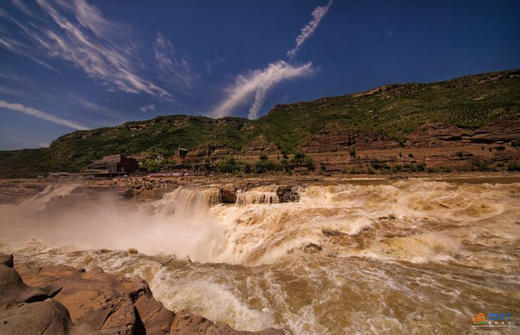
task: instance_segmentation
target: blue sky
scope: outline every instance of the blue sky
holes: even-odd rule
[[[214,117],[237,116],[256,118],[266,114],[276,104],[310,100],[321,97],[347,94],[390,83],[438,81],[473,73],[520,68],[520,1],[349,1],[345,0],[323,1],[171,1],[3,0],[0,8],[0,150],[46,146],[56,137],[75,130],[117,125],[129,120],[149,119],[158,115],[179,114],[205,115]]]

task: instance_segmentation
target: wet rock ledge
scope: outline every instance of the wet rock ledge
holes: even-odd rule
[[[139,277],[125,278],[105,273],[98,267],[87,272],[63,265],[35,266],[20,263],[15,266],[12,255],[0,255],[0,334],[44,334],[49,335],[60,334],[82,335],[105,334],[168,334],[172,335],[193,334],[237,335],[242,334],[277,335],[286,333],[276,329],[269,329],[258,332],[238,331],[223,323],[214,323],[201,316],[182,311],[176,313],[168,310],[154,298],[146,282]]]

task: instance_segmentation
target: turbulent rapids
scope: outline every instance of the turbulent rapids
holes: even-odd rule
[[[279,203],[275,184],[237,192],[236,204],[218,204],[218,187],[178,188],[155,201],[143,202],[124,201],[109,195],[98,197],[76,184],[51,185],[34,197],[16,205],[0,205],[0,252],[13,253],[21,260],[67,264],[85,268],[100,266],[106,271],[124,275],[138,275],[148,281],[155,296],[170,309],[184,308],[213,320],[225,322],[238,329],[259,330],[269,327],[284,328],[297,334],[393,333],[402,334],[456,334],[472,331],[472,316],[482,312],[511,313],[516,319],[520,310],[520,182],[487,183],[412,179],[396,181],[369,180],[352,183],[316,183],[301,188],[299,201]],[[517,323],[500,331],[514,333],[520,330]]]

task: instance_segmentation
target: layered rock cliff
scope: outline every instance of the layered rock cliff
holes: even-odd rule
[[[520,137],[520,113],[501,118],[490,124],[474,130],[461,128],[445,122],[428,123],[419,127],[401,142],[384,135],[373,132],[322,132],[311,137],[304,147],[305,152],[315,160],[320,162],[329,169],[344,170],[350,167],[368,165],[374,161],[393,165],[404,164],[423,164],[427,168],[450,167],[469,167],[478,160],[487,164],[502,164],[520,159],[519,141]]]

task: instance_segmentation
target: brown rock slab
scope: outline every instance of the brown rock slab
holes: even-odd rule
[[[62,304],[56,302],[51,299],[45,299],[47,300],[24,304],[16,308],[0,311],[0,334],[42,334],[55,335],[68,334],[70,329],[73,327],[68,312]]]
[[[0,255],[0,335],[33,334],[42,334],[55,335],[68,334],[72,327],[72,323],[68,312],[63,305],[51,299],[49,295],[39,288],[31,287],[26,285],[14,268],[13,255]]]
[[[59,292],[53,298],[63,304],[69,312],[73,323],[85,323],[107,334],[134,334],[135,329],[139,327],[133,303],[129,295],[120,285],[120,281],[117,277],[104,273],[101,269],[96,268],[88,272],[83,272],[67,266],[56,266],[34,267],[25,265],[17,268],[28,283],[49,288]]]
[[[29,303],[35,301],[41,301],[49,297],[45,292],[37,288],[25,285],[18,273],[13,269],[13,259],[12,255],[8,256],[1,255],[0,264],[0,310],[14,308],[24,303]]]
[[[184,311],[177,314],[166,309],[161,302],[155,300],[147,282],[138,277],[126,278],[104,273],[98,266],[87,272],[63,265],[41,265],[16,264],[16,271],[12,256],[0,255],[0,335],[9,334],[58,334],[84,335],[105,334],[136,335],[145,334],[149,335],[186,334],[254,334],[271,335],[284,334],[282,330],[270,329],[259,332],[238,331],[223,323],[215,323],[203,317]],[[36,286],[41,288],[29,286],[25,283]]]
[[[155,300],[147,282],[138,277],[134,277],[132,278],[126,278],[122,280],[121,285],[128,293],[134,302],[134,305],[141,321],[148,334],[168,334],[170,330],[170,326],[173,320],[175,313],[166,309],[161,302]]]

